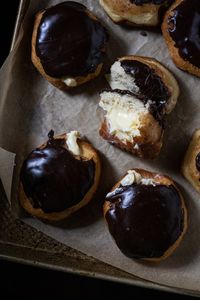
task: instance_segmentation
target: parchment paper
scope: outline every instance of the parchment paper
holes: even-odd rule
[[[96,258],[135,275],[152,281],[170,286],[200,291],[200,197],[180,173],[180,168],[183,157],[193,131],[200,126],[199,122],[200,110],[200,79],[196,78],[177,69],[171,61],[166,46],[160,33],[146,31],[148,36],[143,36],[140,29],[128,29],[113,24],[100,7],[97,1],[92,0],[78,1],[85,4],[103,21],[110,33],[110,39],[108,49],[108,60],[107,65],[112,63],[116,57],[131,54],[144,55],[157,58],[175,74],[180,84],[181,94],[175,109],[168,118],[166,128],[164,145],[159,158],[153,161],[143,161],[110,145],[97,134],[101,117],[98,109],[99,91],[108,86],[103,76],[87,84],[67,93],[60,91],[51,85],[40,76],[31,63],[30,56],[31,33],[35,13],[40,9],[60,1],[32,1],[23,24],[15,49],[10,55],[0,73],[0,146],[6,150],[16,154],[16,166],[14,173],[12,196],[13,211],[18,217],[20,212],[17,199],[18,179],[19,169],[23,160],[30,150],[39,145],[46,140],[48,131],[52,128],[58,134],[74,129],[79,130],[100,152],[103,165],[102,179],[98,193],[92,202],[60,227],[54,227],[29,217],[21,216],[25,222],[63,243]],[[188,231],[182,243],[171,257],[159,264],[143,264],[130,259],[121,253],[110,236],[102,216],[102,205],[105,195],[113,185],[126,171],[133,167],[139,167],[167,174],[171,176],[176,180],[184,194],[190,217]],[[4,187],[9,189],[9,179],[4,177]],[[8,167],[12,159],[6,158]]]

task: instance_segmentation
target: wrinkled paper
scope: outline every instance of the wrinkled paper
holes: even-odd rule
[[[159,157],[155,161],[141,160],[112,146],[102,139],[98,134],[101,118],[101,113],[98,108],[99,92],[104,88],[108,87],[106,80],[102,76],[82,86],[68,92],[60,91],[43,79],[33,66],[30,59],[31,47],[31,35],[35,13],[40,9],[60,1],[45,1],[33,0],[30,5],[20,31],[16,45],[0,72],[0,145],[3,149],[16,154],[16,165],[14,170],[12,194],[12,205],[14,213],[22,218],[25,222],[57,240],[86,254],[137,276],[157,283],[196,291],[200,291],[200,196],[183,177],[180,172],[180,166],[193,131],[200,126],[199,116],[200,106],[200,79],[179,70],[174,66],[170,58],[161,33],[147,31],[147,36],[142,35],[140,29],[126,28],[113,24],[101,8],[97,1],[91,0],[80,1],[93,11],[106,26],[110,34],[110,38],[108,46],[107,65],[109,65],[118,57],[130,54],[135,54],[153,57],[159,60],[175,74],[180,85],[181,95],[174,111],[168,116],[167,121],[163,148]],[[102,205],[105,195],[126,171],[132,167],[143,168],[169,175],[175,179],[184,195],[189,214],[189,224],[186,236],[172,256],[159,264],[144,264],[128,258],[121,253],[110,236],[102,215]],[[71,130],[78,130],[84,136],[99,150],[103,164],[101,184],[93,201],[60,227],[54,227],[28,216],[22,215],[18,205],[19,170],[23,160],[30,150],[44,142],[50,129],[54,129],[56,135]],[[9,196],[10,190],[9,176],[4,176],[4,186]],[[13,156],[7,156],[7,166],[13,165]]]

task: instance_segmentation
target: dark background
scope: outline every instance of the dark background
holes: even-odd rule
[[[9,52],[11,42],[14,29],[15,22],[18,8],[19,2],[19,0],[11,0],[8,7],[7,5],[4,6],[8,8],[4,10],[1,6],[1,10],[0,35],[0,67],[1,67]]]
[[[156,298],[158,297],[164,299],[193,299],[193,297],[172,294],[141,288],[130,286],[123,284],[115,283],[102,280],[88,278],[39,268],[27,266],[0,260],[0,272],[1,276],[0,285],[1,296],[6,295],[6,298],[13,297],[16,299],[44,299],[48,298],[63,299],[71,298],[80,299],[102,299],[107,297],[112,298],[120,298],[143,299]],[[0,67],[8,55],[14,27],[19,1],[17,0],[11,0],[9,3],[9,9],[5,10],[1,9],[1,17],[0,36],[1,40],[0,49]]]

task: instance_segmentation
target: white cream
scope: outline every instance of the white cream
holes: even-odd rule
[[[141,118],[144,114],[148,114],[148,110],[143,103],[143,102],[138,99],[134,96],[128,94],[122,95],[116,92],[103,92],[100,96],[101,99],[99,105],[102,108],[106,111],[106,118],[109,125],[109,130],[111,134],[113,134],[123,141],[128,141],[132,142],[134,137],[140,136]]]
[[[148,178],[142,178],[141,182],[140,183],[144,185],[149,185],[156,186],[157,183],[152,179]]]
[[[143,177],[138,173],[134,170],[128,170],[127,175],[121,180],[120,184],[123,186],[127,186],[133,184],[133,183],[147,185],[151,185],[156,186],[157,183],[152,179],[150,178],[145,178]]]
[[[135,144],[133,148],[136,150],[139,150],[140,149],[138,144]]]
[[[108,82],[112,89],[128,90],[136,93],[139,92],[139,88],[135,83],[134,73],[130,74],[132,75],[126,73],[121,65],[121,61],[117,61],[112,65],[111,69],[111,73],[105,76]]]
[[[110,192],[106,195],[106,198],[108,198],[114,195],[119,191],[120,193],[121,189],[120,188],[116,188],[114,191]]]
[[[133,170],[130,170],[126,173],[129,173],[121,180],[120,184],[123,186],[127,186],[132,184],[135,183],[139,184],[141,182],[142,178],[140,174]]]
[[[156,186],[157,184],[153,179],[149,178],[143,178],[139,173],[134,170],[128,170],[127,173],[128,173],[120,182],[121,185],[124,186],[128,186],[133,184],[133,183],[146,185],[149,186],[149,185]],[[107,194],[106,197],[107,198],[108,198],[115,195],[116,193],[121,192],[121,189],[118,187],[113,191]]]
[[[67,141],[66,141],[68,149],[75,155],[79,155],[81,154],[81,150],[77,142],[77,140],[80,136],[79,132],[77,131],[71,131],[71,132],[67,134]]]
[[[62,80],[68,87],[76,87],[77,85],[77,81],[73,78],[66,78]]]

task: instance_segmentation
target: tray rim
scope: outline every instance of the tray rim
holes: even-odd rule
[[[0,241],[0,258],[10,262],[20,263],[31,266],[40,267],[46,269],[58,271],[66,273],[73,274],[90,278],[94,278],[108,281],[121,283],[138,287],[156,290],[163,292],[175,293],[175,294],[192,296],[195,297],[200,297],[200,293],[197,291],[191,290],[172,287],[165,285],[158,284],[138,277],[132,278],[118,277],[114,275],[109,275],[102,272],[91,271],[87,271],[76,266],[75,267],[61,266],[62,265],[48,263],[43,261],[43,262],[36,259],[34,261],[30,259],[26,259],[18,256],[3,254],[1,252],[1,244],[5,245],[8,247],[15,247],[21,248],[23,246],[13,243],[8,243]],[[40,251],[26,246],[22,248],[27,250],[25,251],[35,251],[39,252]],[[49,257],[56,255],[55,253],[51,253],[44,250],[44,252],[48,253]],[[133,275],[128,273],[126,274]]]
[[[18,256],[14,256],[14,253],[9,255],[5,253],[2,253],[2,245],[9,247],[22,248],[24,245],[14,243],[10,243],[0,240],[0,259],[3,259],[7,261],[24,264],[25,265],[40,267],[47,269],[68,273],[75,274],[82,276],[115,282],[122,283],[143,288],[158,290],[165,292],[174,293],[182,295],[186,295],[196,297],[200,297],[200,292],[193,290],[178,288],[160,284],[140,278],[124,271],[122,271],[134,277],[132,278],[126,278],[118,277],[114,275],[110,275],[99,272],[93,271],[87,271],[76,266],[74,268],[67,266],[61,266],[57,264],[53,264],[44,262],[37,260],[33,260],[25,258]],[[14,29],[10,48],[10,52],[12,51],[15,45],[22,22],[26,12],[26,8],[27,8],[31,0],[19,0],[19,4]],[[28,251],[32,250],[38,252],[38,250],[25,246],[23,247]],[[53,256],[56,253],[51,253],[45,250],[43,251]]]

